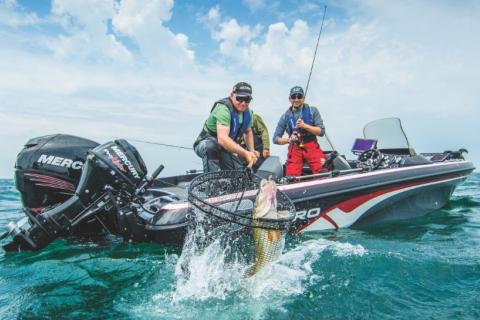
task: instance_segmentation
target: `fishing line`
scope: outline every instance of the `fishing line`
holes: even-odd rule
[[[305,91],[304,95],[304,99],[306,97],[308,90],[311,77],[313,71],[314,65],[316,59],[318,48],[319,43],[323,29],[325,16],[326,16],[327,5],[325,5],[320,29],[319,32],[317,40],[313,58],[312,63],[309,74]],[[335,151],[336,149],[331,142],[330,138],[329,138],[327,133],[325,133],[325,137],[328,142]]]
[[[157,142],[142,140],[136,139],[126,138],[126,140],[150,144],[162,146],[174,148],[189,150],[193,150],[193,148],[189,147],[182,146],[170,144],[168,144]]]
[[[309,74],[305,92],[304,95],[304,97],[306,97],[309,86],[309,84],[314,66],[314,65],[316,58],[317,52],[319,43],[323,28],[325,16],[326,14],[327,7],[325,4],[324,9],[324,11],[321,26],[317,40],[316,46],[312,63]]]

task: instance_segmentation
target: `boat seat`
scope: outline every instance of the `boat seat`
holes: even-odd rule
[[[345,170],[352,169],[351,165],[349,163],[345,158],[344,156],[335,151],[331,152],[325,152],[326,160],[326,161],[323,167],[325,168],[329,171],[336,170]],[[305,174],[312,174],[312,173],[307,162],[304,162],[303,166],[302,175]]]
[[[429,164],[433,162],[421,155],[417,154],[418,155],[408,156],[403,158],[400,163],[400,166],[412,166],[416,165]]]
[[[352,168],[348,161],[341,155],[338,156],[334,158],[332,165],[333,166],[333,170],[345,170],[352,169]]]
[[[263,178],[268,179],[271,175],[272,179],[279,179],[283,177],[283,167],[279,157],[277,156],[270,156],[263,162],[256,172],[257,175]]]

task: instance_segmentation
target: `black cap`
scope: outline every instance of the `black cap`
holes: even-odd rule
[[[302,87],[298,86],[293,86],[295,87],[291,88],[290,92],[290,96],[294,95],[295,94],[300,94],[304,95],[304,92]]]
[[[232,87],[232,92],[236,94],[238,96],[247,96],[251,97],[252,95],[252,89],[251,85],[245,82],[240,82],[236,84],[235,84],[233,88]]]

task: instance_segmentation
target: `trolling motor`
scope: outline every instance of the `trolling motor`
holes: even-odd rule
[[[126,205],[136,197],[140,197],[163,168],[161,165],[148,180],[146,176],[147,170],[143,160],[135,147],[122,139],[113,141],[103,144],[89,151],[75,194],[65,202],[49,210],[44,211],[36,216],[28,215],[28,222],[25,218],[16,223],[10,223],[4,236],[11,235],[12,241],[3,247],[7,251],[18,251],[27,250],[36,251],[42,249],[58,237],[71,234],[80,223],[99,214],[106,214],[115,213],[122,206]]]

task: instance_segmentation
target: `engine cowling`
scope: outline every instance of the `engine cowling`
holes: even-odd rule
[[[88,151],[98,146],[100,144],[90,140],[74,136],[62,134],[55,134],[34,138],[29,140],[17,156],[15,167],[15,181],[16,187],[20,194],[22,203],[25,209],[29,210],[34,216],[46,208],[57,205],[66,201],[73,195],[78,184],[87,155]]]

